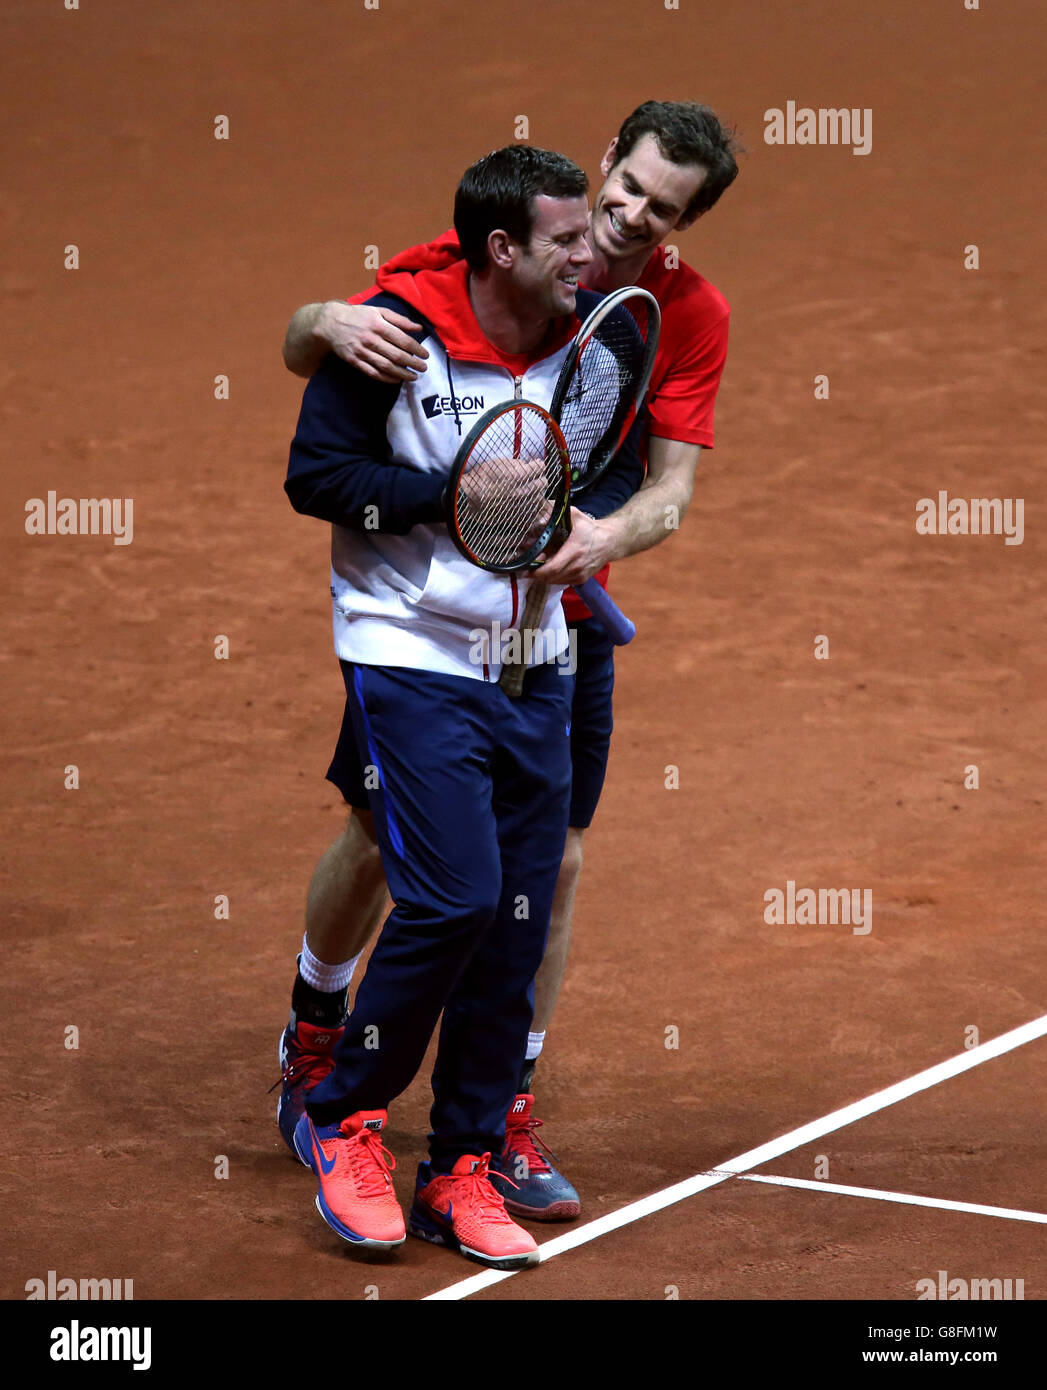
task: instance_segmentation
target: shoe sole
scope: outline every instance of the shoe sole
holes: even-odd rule
[[[535,1221],[557,1222],[575,1220],[580,1214],[580,1203],[567,1200],[554,1203],[544,1208],[531,1208],[504,1198],[505,1209],[512,1215]]]
[[[303,1153],[299,1143],[297,1125],[293,1135],[293,1148],[296,1155],[301,1163],[315,1173],[315,1170],[310,1158]]]
[[[431,1219],[412,1208],[407,1221],[407,1232],[412,1235],[429,1243],[450,1249],[477,1263],[499,1270],[516,1270],[529,1267],[539,1262],[540,1254],[538,1250],[510,1256],[493,1256],[467,1246],[451,1233],[437,1226]]]
[[[317,1193],[315,1200],[316,1208],[326,1225],[355,1250],[378,1252],[387,1252],[401,1246],[406,1241],[406,1234],[392,1240],[381,1240],[361,1236],[348,1228],[325,1206],[321,1194]]]

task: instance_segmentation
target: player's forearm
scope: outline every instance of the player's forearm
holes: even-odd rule
[[[609,559],[622,559],[657,545],[680,526],[692,500],[696,471],[702,451],[699,445],[652,435],[648,441],[648,472],[642,488],[622,506],[599,525],[606,530],[603,543],[609,548]]]
[[[599,522],[605,532],[609,560],[619,560],[651,548],[667,538],[682,522],[693,496],[693,481],[674,477],[647,483],[617,511]]]
[[[337,455],[317,461],[303,457],[293,446],[285,491],[296,512],[354,530],[370,533],[404,535],[415,526],[444,520],[444,477],[425,473],[362,456]]]
[[[306,305],[297,310],[289,323],[283,347],[283,359],[288,369],[297,375],[306,378],[311,377],[331,347],[320,330],[325,304],[321,302]]]

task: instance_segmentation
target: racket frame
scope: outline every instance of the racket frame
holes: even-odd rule
[[[649,317],[643,372],[631,410],[627,413],[615,446],[595,469],[588,467],[583,477],[578,477],[572,460],[570,484],[574,495],[582,495],[599,479],[619,451],[643,404],[652,374],[660,337],[661,311],[658,302],[650,292],[635,286],[626,286],[606,295],[588,316],[575,336],[557,379],[548,413],[559,423],[582,352],[600,325],[606,318],[631,300],[639,300],[646,305]]]

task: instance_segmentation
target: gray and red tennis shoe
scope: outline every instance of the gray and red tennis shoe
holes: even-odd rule
[[[507,1116],[505,1138],[498,1172],[492,1172],[492,1177],[506,1179],[496,1184],[503,1192],[506,1210],[514,1216],[539,1221],[563,1221],[576,1219],[580,1211],[579,1197],[573,1186],[553,1165],[556,1156],[536,1133],[544,1123],[533,1114],[534,1094],[524,1093],[516,1096]]]
[[[277,1108],[277,1120],[281,1135],[292,1152],[299,1157],[294,1138],[296,1126],[304,1112],[309,1093],[327,1076],[334,1066],[334,1048],[344,1032],[344,1026],[333,1028],[323,1027],[298,1020],[290,1023],[281,1036],[279,1048],[280,1079],[276,1084],[281,1087]]]

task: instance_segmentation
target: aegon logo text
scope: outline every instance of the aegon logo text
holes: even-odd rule
[[[484,397],[476,396],[457,397],[433,395],[422,399],[422,406],[427,420],[446,414],[473,415],[481,413],[485,408]]]

